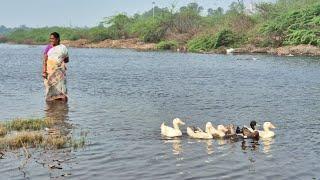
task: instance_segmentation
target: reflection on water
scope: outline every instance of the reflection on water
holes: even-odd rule
[[[241,144],[241,149],[244,151],[242,152],[248,154],[247,156],[249,163],[249,172],[253,173],[256,172],[256,156],[255,152],[259,150],[259,142],[257,140],[247,139],[243,139],[242,143]],[[250,150],[249,152],[246,150]]]
[[[50,102],[46,102],[46,107],[45,112],[46,118],[52,119],[57,127],[59,132],[64,135],[68,135],[69,134],[71,130],[71,126],[68,121],[69,119],[68,113],[69,111],[68,103],[63,101],[52,101]]]
[[[274,144],[275,141],[274,138],[264,138],[262,139],[261,140],[262,144],[263,142],[263,151],[265,154],[269,154],[270,153],[271,145]]]
[[[245,152],[249,149],[249,150],[254,151],[258,150],[259,146],[259,142],[255,140],[249,139],[244,140],[246,139],[244,139],[241,144],[241,147],[244,153]]]
[[[269,154],[272,144],[274,144],[275,140],[274,138],[260,138],[260,140],[259,141],[253,140],[248,140],[250,139],[244,140],[243,140],[241,144],[241,149],[242,147],[243,152],[246,152],[248,149],[252,151],[256,151],[260,149],[259,148],[260,143],[258,142],[262,142],[262,149],[265,154]]]
[[[55,136],[55,135],[67,137],[71,136],[71,126],[69,122],[69,118],[68,114],[69,110],[68,103],[63,101],[57,101],[46,102],[45,114],[46,118],[48,118],[54,121],[55,125],[53,128],[48,130],[48,134]],[[67,175],[71,175],[70,169],[71,169],[69,161],[75,158],[69,151],[59,150],[53,149],[51,150],[41,154],[41,156],[36,160],[42,164],[47,166],[50,173],[50,178],[60,178]]]
[[[318,142],[320,85],[320,62],[317,58],[295,57],[279,57],[259,55],[236,55],[232,56],[205,54],[180,54],[161,52],[135,52],[130,50],[86,49],[70,48],[70,55],[74,61],[70,61],[68,74],[70,97],[68,104],[58,102],[48,104],[45,112],[43,104],[43,87],[39,60],[43,47],[0,45],[0,120],[8,120],[18,117],[46,117],[58,119],[62,130],[70,124],[77,124],[77,128],[88,128],[90,132],[89,138],[91,142],[84,151],[74,151],[78,163],[72,164],[72,179],[88,179],[106,177],[110,179],[214,179],[279,179],[309,179],[319,176],[319,150],[320,145]],[[174,140],[168,140],[165,146],[160,137],[159,126],[166,119],[170,119],[174,116],[181,117],[189,117],[187,124],[205,124],[205,119],[217,119],[217,123],[247,124],[251,119],[268,119],[281,127],[277,131],[276,143],[260,140],[260,145],[249,140],[235,142],[215,140],[199,142],[184,137]],[[1,159],[0,172],[5,179],[19,179],[12,174],[16,168],[9,159]],[[41,179],[48,179],[47,168],[29,167],[30,178]],[[252,167],[253,173],[248,173],[248,167]],[[256,61],[246,61],[249,59],[256,58]],[[220,163],[204,163],[206,161]],[[184,171],[184,175],[177,174]]]
[[[201,146],[205,147],[206,153],[206,154],[211,155],[209,154],[213,154],[214,150],[213,145],[213,140],[211,139],[194,139],[190,138],[188,142],[190,144],[196,144],[196,146],[200,146],[203,147]]]
[[[220,146],[228,144],[232,145],[238,142],[228,139],[224,139],[220,138],[222,139],[207,140],[195,139],[189,139],[192,141],[188,141],[189,144],[200,143],[204,145],[206,149],[207,154],[209,155],[213,153],[214,151],[213,145],[213,141],[218,142],[216,143]],[[254,140],[250,139],[243,139],[241,143],[241,148],[245,154],[246,152],[247,154],[247,150],[254,151],[258,151],[260,145],[259,141]],[[172,144],[172,151],[174,155],[178,155],[182,153],[183,151],[181,140],[180,138],[175,138],[171,139],[164,139],[163,142],[165,144]],[[274,138],[270,138],[266,139],[260,139],[263,145],[263,152],[267,154],[271,152],[270,151],[271,146],[274,142]]]
[[[182,153],[182,150],[181,139],[177,138],[172,138],[174,139],[166,139],[162,142],[166,143],[164,144],[168,143],[172,143],[172,151],[174,155],[178,155]]]
[[[69,110],[68,103],[63,101],[49,101],[51,102],[46,102],[46,105],[45,114],[47,118],[51,118],[56,120],[59,121],[67,121],[68,119],[68,112]]]
[[[214,152],[213,149],[213,145],[212,140],[205,140],[206,148],[208,156],[209,155],[213,153]]]
[[[221,145],[225,145],[226,144],[226,140],[221,138],[217,139],[218,144]]]

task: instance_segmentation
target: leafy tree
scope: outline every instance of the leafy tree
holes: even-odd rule
[[[191,3],[186,6],[184,6],[180,8],[180,12],[175,14],[175,16],[173,24],[175,30],[179,33],[193,33],[197,32],[200,27],[201,22],[201,18],[200,14],[203,9],[204,8],[200,6],[196,3]]]
[[[190,3],[186,6],[182,6],[180,9],[180,12],[191,12],[195,14],[199,15],[203,9],[203,7],[198,5],[197,3]]]
[[[219,7],[218,8],[214,10],[211,8],[208,9],[208,16],[213,16],[218,17],[222,16],[224,12],[222,11],[224,11],[223,8]]]
[[[105,22],[105,24],[112,33],[112,37],[115,38],[124,38],[128,37],[128,27],[131,22],[131,17],[130,19],[127,15],[120,13],[120,14],[113,16],[105,18],[104,24]]]
[[[227,13],[235,13],[233,14],[243,13],[245,9],[245,7],[243,1],[240,1],[236,2],[232,2],[229,7],[229,11],[228,9]]]
[[[148,18],[142,18],[135,22],[134,23],[131,28],[130,31],[130,32],[133,36],[137,36],[145,42],[158,42],[164,37],[166,30],[165,26],[162,25],[163,22],[162,22],[160,18],[153,19],[152,17]]]
[[[275,7],[275,5],[271,3],[263,2],[262,3],[256,4],[255,7],[257,11],[262,17],[264,19],[269,19],[276,16],[277,14]]]
[[[89,34],[89,39],[93,41],[102,41],[109,38],[113,38],[112,37],[109,32],[108,29],[100,25],[101,26],[95,27],[90,29]]]
[[[154,13],[155,17],[158,17],[164,14],[169,13],[169,9],[167,8],[160,8],[157,6],[155,6],[154,9]],[[150,9],[150,10],[142,14],[140,17],[144,18],[148,18],[153,17],[153,9]]]

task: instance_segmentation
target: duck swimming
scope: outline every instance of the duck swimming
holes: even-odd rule
[[[225,132],[225,138],[229,138],[233,139],[237,138],[236,130],[234,125],[232,124],[228,124],[230,125],[226,125],[225,128],[228,130],[226,131]]]
[[[266,122],[263,124],[263,129],[265,130],[261,131],[257,131],[259,132],[259,137],[264,138],[270,138],[275,136],[275,133],[274,132],[270,130],[270,128],[274,129],[276,127],[270,122]]]
[[[228,135],[232,135],[236,134],[235,127],[233,124],[228,124],[230,125],[226,125],[225,128],[227,129],[226,134]]]
[[[229,131],[228,130],[224,125],[218,125],[217,128],[217,130],[221,131],[225,133]]]
[[[256,120],[255,122],[254,120],[250,122],[250,127],[247,127],[245,124],[244,127],[243,126],[242,131],[245,130],[250,131],[248,132],[252,132],[256,130],[256,126],[258,126]]]
[[[256,121],[251,121],[250,123],[250,127],[245,126],[241,129],[238,127],[237,126],[236,132],[238,135],[243,136],[243,138],[259,139],[259,133],[256,129],[257,123]]]
[[[160,129],[161,127],[161,133],[163,136],[170,137],[177,137],[182,136],[182,133],[180,129],[179,130],[179,125],[185,125],[185,124],[181,119],[177,118],[173,119],[173,128],[168,126],[166,126],[164,122],[162,123]]]
[[[211,123],[212,122],[207,122],[205,128],[205,133],[201,128],[197,127],[198,128],[194,127],[187,127],[187,133],[191,138],[202,139],[212,139],[213,137],[211,131],[212,131],[212,127],[213,127]]]
[[[225,135],[225,132],[228,131],[223,125],[219,125],[218,124],[217,129],[212,126],[211,131],[211,132],[214,138],[215,137],[221,138],[225,137],[226,133]]]

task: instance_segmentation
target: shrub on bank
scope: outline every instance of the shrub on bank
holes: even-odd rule
[[[142,40],[145,42],[157,43],[158,42],[162,40],[165,34],[166,30],[166,28],[165,27],[161,25],[161,20],[157,19],[147,18],[148,19],[143,19],[139,20],[134,23],[133,24],[130,30],[132,36],[137,36]]]
[[[209,51],[213,49],[216,49],[223,46],[227,47],[233,45],[236,41],[237,38],[236,37],[230,30],[221,30],[223,31],[219,31],[216,35],[205,35],[194,38],[189,41],[188,41],[187,45],[188,51],[193,52],[205,52]]]
[[[320,35],[316,35],[320,33],[313,30],[309,30],[303,29],[301,30],[294,30],[288,34],[288,35],[285,41],[284,40],[284,44],[289,45],[310,44],[311,45],[317,46],[320,46]]]
[[[160,50],[173,50],[177,48],[178,47],[178,43],[175,41],[162,41],[156,45],[156,48]]]
[[[89,40],[96,42],[111,38],[110,32],[106,29],[108,28],[102,27],[94,27],[89,30]]]
[[[89,39],[88,32],[90,29],[73,28],[55,27],[43,27],[45,28],[40,28],[22,29],[18,29],[12,32],[8,35],[6,36],[8,40],[16,43],[35,44],[44,44],[48,43],[50,33],[54,32],[58,32],[61,36],[62,41],[63,40],[77,40],[82,38],[86,38]]]
[[[284,44],[287,45],[309,44],[317,46],[320,46],[320,41],[319,43],[320,35],[319,31],[320,25],[320,4],[316,4],[303,9],[293,10],[282,14],[276,18],[266,22],[261,28],[261,32],[265,34],[267,39],[273,40],[273,44],[280,46]]]
[[[231,31],[227,30],[223,30],[219,32],[218,32],[216,36],[215,43],[213,47],[213,48],[217,48],[222,46],[226,46],[226,47],[235,43],[235,39],[236,39],[234,35]]]
[[[215,36],[211,35],[205,35],[197,37],[196,37],[187,42],[187,48],[189,52],[205,52],[210,50],[213,49],[216,41]]]

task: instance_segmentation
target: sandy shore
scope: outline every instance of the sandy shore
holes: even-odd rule
[[[75,41],[65,40],[61,41],[61,43],[69,47],[86,48],[111,48],[130,49],[134,49],[140,51],[153,51],[157,50],[155,43],[145,43],[137,38],[133,38],[129,39],[125,39],[115,40],[108,39],[103,41],[97,42],[91,42],[85,39],[80,39]],[[259,53],[264,54],[269,54],[281,56],[295,56],[299,55],[310,56],[320,56],[320,47],[309,45],[285,46],[277,48],[265,47],[255,47],[251,45],[246,45],[243,47],[231,49],[233,54],[255,54]],[[221,54],[227,54],[227,48],[221,47],[210,52],[199,52],[208,54],[212,53]],[[181,52],[187,52],[185,45],[176,49],[176,51]]]
[[[156,44],[154,43],[145,43],[141,41],[137,38],[134,38],[130,39],[125,39],[115,40],[107,39],[103,41],[99,42],[91,42],[85,39],[81,39],[74,41],[65,40],[61,42],[63,44],[70,47],[87,48],[115,48],[128,49],[143,50],[147,51],[148,50],[156,50]]]
[[[315,56],[320,56],[320,48],[315,46],[309,45],[299,45],[295,46],[285,46],[277,48],[269,48],[271,47],[261,48],[252,46],[248,46],[234,49],[233,53],[264,53],[282,56],[300,55]]]

